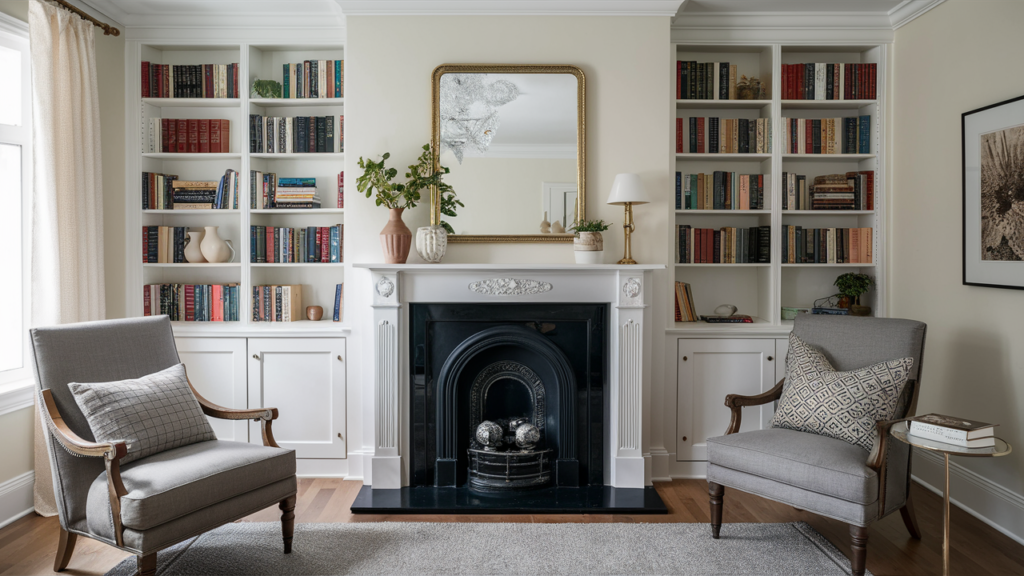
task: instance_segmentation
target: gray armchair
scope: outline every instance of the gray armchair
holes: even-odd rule
[[[50,431],[47,445],[61,529],[54,570],[61,571],[68,566],[78,535],[90,537],[137,555],[139,574],[155,575],[157,551],[277,503],[282,511],[284,551],[290,553],[293,532],[296,485],[294,451],[279,448],[274,441],[271,424],[278,415],[276,408],[234,410],[217,406],[196,395],[205,414],[214,418],[261,421],[263,445],[213,440],[175,448],[121,466],[120,461],[129,451],[123,441],[96,442],[67,384],[74,382],[103,382],[137,378],[180,363],[168,316],[65,325],[31,330],[35,373],[43,419]]]
[[[732,419],[726,435],[707,439],[707,478],[709,485],[712,536],[717,539],[721,530],[724,487],[730,487],[848,523],[852,540],[852,571],[855,576],[864,575],[869,524],[899,509],[911,537],[921,539],[909,491],[910,475],[910,446],[901,442],[889,442],[889,430],[899,419],[914,416],[918,397],[926,328],[924,323],[909,320],[816,315],[799,315],[795,321],[793,332],[805,342],[821,350],[837,371],[846,371],[897,358],[914,357],[907,384],[896,410],[897,419],[877,423],[877,439],[872,453],[844,441],[808,433],[778,428],[740,433],[742,407],[762,405],[778,400],[782,394],[784,379],[771,390],[756,396],[727,395],[725,403],[732,411]]]

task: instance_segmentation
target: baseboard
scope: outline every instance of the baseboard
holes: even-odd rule
[[[970,470],[955,462],[950,461],[950,501],[958,507],[1019,543],[1024,544],[1024,497]],[[943,458],[935,453],[914,450],[913,479],[926,488],[940,495],[945,482]]]
[[[28,471],[0,484],[0,528],[1,528],[32,512],[34,508],[33,495],[34,471]]]
[[[670,481],[670,454],[663,448],[651,448],[652,471],[651,478],[652,482]]]

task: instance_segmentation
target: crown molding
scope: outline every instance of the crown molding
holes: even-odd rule
[[[358,15],[389,16],[412,15],[440,15],[444,16],[467,15],[489,16],[506,15],[632,16],[675,16],[683,2],[679,0],[335,0],[346,16]]]
[[[102,0],[69,0],[72,4],[97,18],[105,20],[112,20],[111,24],[121,27],[125,27],[130,15],[111,2]]]
[[[895,30],[903,26],[944,2],[946,0],[906,0],[891,10],[890,9],[889,16],[892,28]]]
[[[0,13],[0,30],[6,31],[27,38],[29,30],[28,23],[17,18],[11,16],[4,13]]]

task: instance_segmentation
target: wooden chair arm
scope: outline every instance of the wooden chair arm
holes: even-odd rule
[[[785,379],[781,379],[772,389],[757,395],[747,396],[732,394],[726,395],[725,404],[732,411],[730,424],[725,434],[727,435],[737,433],[740,429],[742,418],[742,408],[748,406],[756,406],[763,405],[778,400],[781,396]]]
[[[40,393],[45,408],[42,412],[49,431],[62,447],[74,455],[84,457],[103,457],[107,476],[107,484],[116,544],[123,547],[123,528],[120,512],[120,498],[128,494],[120,474],[120,460],[128,454],[128,446],[124,440],[101,442],[88,442],[70,430],[60,414],[52,395],[52,391],[47,389]]]
[[[884,513],[885,509],[887,478],[887,457],[890,433],[892,426],[898,423],[909,420],[909,418],[903,418],[876,422],[876,430],[877,438],[873,448],[867,459],[866,464],[868,467],[875,471],[879,481],[879,519]]]
[[[204,414],[211,417],[229,420],[255,420],[261,422],[262,435],[264,446],[279,447],[274,439],[272,431],[272,421],[277,419],[279,415],[278,408],[233,409],[220,406],[209,401],[199,394],[189,380],[189,387],[200,404]]]

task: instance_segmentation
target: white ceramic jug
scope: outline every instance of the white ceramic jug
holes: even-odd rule
[[[214,226],[206,226],[205,233],[200,245],[202,254],[208,262],[215,263],[223,263],[232,261],[234,257],[234,249],[229,240],[221,239],[217,233],[218,227]]]

